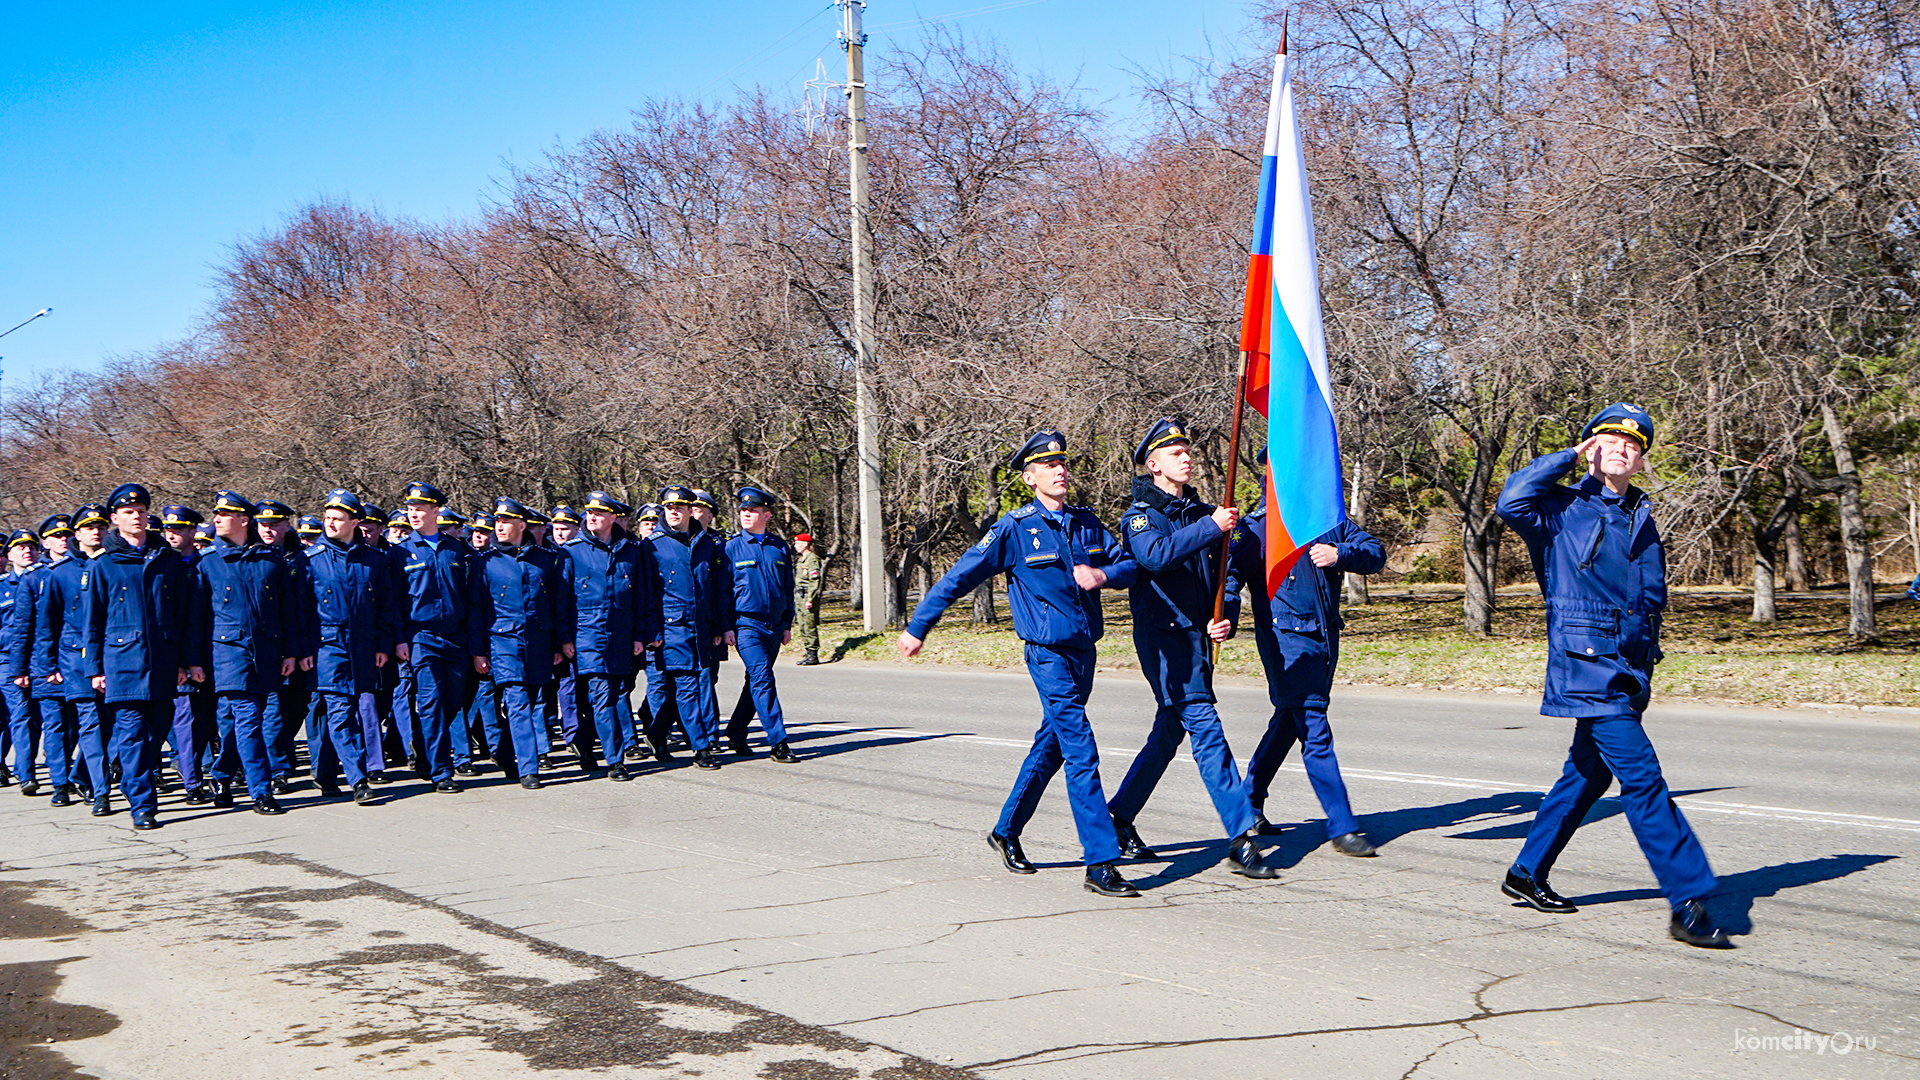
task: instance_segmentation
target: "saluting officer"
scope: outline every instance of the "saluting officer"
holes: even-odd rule
[[[1220,540],[1237,525],[1237,510],[1202,503],[1187,485],[1193,467],[1186,425],[1171,417],[1153,423],[1133,454],[1135,463],[1148,473],[1134,478],[1133,501],[1122,527],[1123,541],[1140,567],[1139,580],[1129,594],[1136,653],[1159,705],[1148,738],[1109,805],[1124,853],[1135,858],[1155,858],[1132,824],[1184,740],[1191,738],[1193,758],[1229,838],[1228,865],[1233,872],[1252,878],[1277,877],[1249,835],[1256,818],[1216,712],[1212,678],[1212,645],[1232,633],[1231,621],[1211,618],[1217,575],[1231,571],[1220,559]],[[1236,591],[1230,577],[1227,592]]]
[[[458,723],[464,672],[471,664],[465,636],[470,549],[440,531],[442,517],[457,518],[451,511],[443,511],[446,496],[432,484],[418,480],[407,487],[404,499],[412,535],[393,548],[405,593],[406,621],[397,654],[410,668],[414,683],[411,703],[420,741],[410,748],[423,775],[439,793],[458,793],[463,789],[453,776],[450,743]]]
[[[106,536],[102,553],[88,563],[83,579],[82,621],[85,628],[81,668],[102,699],[109,755],[120,767],[120,787],[129,804],[134,829],[158,829],[155,780],[162,741],[169,725],[171,699],[189,676],[179,628],[187,625],[192,597],[192,571],[180,554],[148,529],[151,495],[140,484],[123,484],[108,499],[114,531]],[[109,791],[104,772],[94,778],[94,814],[108,814]]]
[[[48,561],[26,578],[14,597],[12,643],[4,667],[4,676],[20,691],[37,722],[46,762],[49,788],[58,805],[69,805],[70,768],[77,728],[74,710],[68,705],[57,675],[57,630],[41,624],[40,613],[47,591],[54,587],[54,570],[69,560],[67,553],[73,530],[67,513],[47,517],[38,530]],[[24,794],[38,794],[31,754],[19,776]]]
[[[593,732],[580,722],[575,737],[582,768],[591,771],[593,734],[597,733],[610,781],[631,779],[624,760],[629,728],[624,699],[647,631],[657,608],[651,553],[618,522],[632,507],[604,491],[593,491],[583,503],[584,527],[561,548],[569,563],[561,568],[562,579],[571,590],[575,624],[572,634],[576,709],[592,719]]]
[[[814,539],[809,533],[798,533],[793,539],[796,552],[794,604],[800,640],[805,652],[797,666],[812,666],[820,664],[819,651],[819,623],[818,606],[822,583],[822,559],[814,552]]]
[[[573,648],[573,590],[565,579],[560,554],[527,542],[527,507],[504,495],[496,500],[493,516],[496,542],[478,553],[471,580],[468,613],[470,646],[498,692],[510,744],[491,747],[495,760],[526,789],[541,788],[539,755],[545,747],[544,728],[534,710],[533,692],[551,681],[555,668]]]
[[[657,756],[665,757],[668,718],[677,713],[699,768],[716,770],[722,766],[714,750],[718,725],[712,671],[719,648],[734,641],[731,625],[732,587],[726,553],[712,532],[696,527],[694,513],[695,491],[682,485],[670,485],[661,491],[662,527],[644,543],[652,555],[651,593],[658,596],[658,606],[646,613],[642,637],[648,648],[648,699],[653,718],[649,739]]]
[[[0,672],[11,672],[30,627],[23,625],[16,612],[31,612],[30,581],[39,571],[40,536],[32,530],[16,529],[9,536],[7,543],[7,571],[0,579]],[[32,704],[28,688],[7,677],[0,685],[0,699],[4,700],[5,712],[0,721],[12,746],[15,778],[21,783],[22,793],[30,797],[40,794],[34,778],[34,763],[40,744],[40,719]],[[0,745],[0,773],[5,771],[5,745]]]
[[[1011,463],[1034,494],[1033,500],[1000,517],[923,598],[897,642],[903,657],[918,655],[928,634],[949,605],[998,573],[1006,573],[1016,632],[1025,644],[1025,660],[1040,699],[1043,719],[996,825],[987,837],[1009,871],[1026,875],[1036,872],[1019,839],[1053,776],[1065,766],[1068,795],[1086,866],[1085,889],[1107,896],[1136,897],[1140,893],[1112,866],[1121,854],[1101,789],[1096,741],[1086,713],[1104,622],[1098,588],[1126,589],[1134,580],[1137,565],[1090,509],[1065,504],[1070,485],[1065,438],[1057,431],[1043,428],[1014,453]]]
[[[192,636],[194,667],[209,674],[217,702],[220,749],[212,769],[215,806],[232,806],[231,784],[237,773],[243,776],[254,812],[268,816],[284,812],[274,797],[266,724],[267,701],[297,668],[297,652],[302,641],[299,604],[289,566],[281,551],[257,540],[253,525],[256,505],[234,491],[220,491],[214,503],[215,546],[195,564],[197,579]]]
[[[789,747],[775,682],[774,663],[780,646],[790,642],[793,617],[794,571],[785,541],[769,532],[775,496],[751,484],[737,491],[741,532],[724,544],[733,579],[733,624],[737,648],[746,671],[741,697],[731,716],[727,732],[730,747],[736,755],[749,756],[748,726],[755,713],[759,716],[774,761],[787,764],[799,761]]]
[[[1663,546],[1645,492],[1631,484],[1654,437],[1654,425],[1644,409],[1622,401],[1604,408],[1585,426],[1578,446],[1542,456],[1508,477],[1495,509],[1525,540],[1547,608],[1548,657],[1542,713],[1575,720],[1573,740],[1563,772],[1541,803],[1525,841],[1501,888],[1503,893],[1549,914],[1578,910],[1548,886],[1548,874],[1588,811],[1618,777],[1622,810],[1671,907],[1670,935],[1700,948],[1730,946],[1702,902],[1718,885],[1701,844],[1673,800],[1641,718],[1650,699],[1652,671],[1660,658],[1659,633],[1667,596]],[[1558,482],[1585,462],[1586,474],[1569,486]]]
[[[1267,681],[1273,711],[1265,735],[1247,764],[1247,784],[1258,833],[1277,833],[1262,812],[1272,780],[1296,741],[1311,785],[1326,815],[1329,841],[1334,850],[1355,857],[1373,857],[1377,850],[1360,831],[1340,771],[1327,714],[1343,622],[1338,599],[1342,573],[1374,574],[1385,566],[1385,551],[1377,539],[1347,520],[1312,542],[1290,568],[1270,598],[1266,586],[1266,507],[1264,495],[1234,531],[1232,542],[1233,579],[1252,585],[1254,636]],[[1238,593],[1230,597],[1230,620],[1237,623]],[[1261,449],[1259,463],[1267,466],[1267,450]]]
[[[324,536],[303,552],[309,614],[303,623],[309,636],[305,652],[313,657],[312,676],[323,719],[308,735],[314,777],[323,795],[337,798],[336,769],[342,771],[357,805],[373,805],[371,778],[385,770],[380,722],[375,704],[380,672],[391,664],[403,616],[395,578],[385,555],[362,540],[359,526],[367,509],[353,492],[338,488],[327,495],[321,517]]]

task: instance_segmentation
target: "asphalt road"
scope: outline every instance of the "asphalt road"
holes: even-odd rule
[[[984,840],[1038,720],[1025,674],[846,664],[779,671],[800,765],[753,760],[707,774],[681,764],[625,783],[565,781],[531,793],[490,778],[454,797],[403,781],[374,809],[295,798],[281,819],[164,803],[158,833],[0,793],[1,1076],[198,1077],[215,1058],[237,1077],[455,1067],[474,1077],[525,1071],[639,1076],[1148,1078],[1217,1076],[1912,1076],[1920,1074],[1920,809],[1914,797],[1920,721],[1656,706],[1647,721],[1669,779],[1723,881],[1712,908],[1737,934],[1735,951],[1697,951],[1667,939],[1665,906],[1613,800],[1603,801],[1561,860],[1553,883],[1583,910],[1559,918],[1512,905],[1496,887],[1564,754],[1569,728],[1515,695],[1474,698],[1339,688],[1333,716],[1353,803],[1382,855],[1365,861],[1330,852],[1306,778],[1290,765],[1268,806],[1281,880],[1255,883],[1224,872],[1222,831],[1191,765],[1177,762],[1136,824],[1164,859],[1124,868],[1147,894],[1128,902],[1081,891],[1074,831],[1057,783],[1025,837],[1041,874],[1007,875]],[[1151,702],[1136,674],[1101,674],[1092,707],[1110,792],[1145,733]],[[1244,758],[1265,722],[1264,690],[1239,684],[1221,688],[1230,739]],[[723,673],[723,701],[738,687],[738,666]]]

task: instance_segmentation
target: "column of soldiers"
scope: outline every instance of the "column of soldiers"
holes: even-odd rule
[[[468,523],[431,483],[412,483],[392,516],[339,489],[296,535],[292,509],[221,491],[209,523],[182,505],[150,518],[148,492],[137,484],[9,538],[0,620],[12,769],[28,796],[41,792],[34,763],[43,748],[53,805],[84,801],[105,816],[117,782],[137,829],[154,829],[161,746],[168,741],[188,801],[230,806],[241,782],[254,812],[277,815],[293,768],[293,733],[306,722],[313,778],[323,794],[370,806],[396,755],[439,792],[456,793],[485,757],[528,790],[541,788],[555,721],[582,768],[617,783],[632,779],[628,761],[669,760],[676,732],[701,769],[721,768],[717,665],[732,647],[748,673],[723,737],[742,756],[757,716],[775,762],[794,763],[772,666],[798,626],[806,665],[817,664],[820,564],[805,533],[789,544],[769,530],[776,499],[755,486],[738,491],[740,533],[719,533],[711,493],[674,484],[638,511],[603,490],[543,515],[506,496]],[[1020,839],[1053,775],[1062,771],[1092,893],[1139,897],[1116,863],[1157,859],[1137,825],[1165,771],[1185,742],[1225,832],[1227,868],[1252,880],[1279,877],[1259,847],[1271,781],[1296,742],[1335,852],[1364,859],[1378,854],[1351,808],[1326,716],[1339,648],[1341,575],[1377,573],[1386,562],[1380,542],[1349,521],[1305,542],[1277,582],[1267,578],[1265,500],[1246,514],[1199,499],[1186,425],[1162,417],[1137,444],[1132,500],[1116,533],[1090,509],[1070,504],[1067,440],[1050,428],[1032,435],[1011,459],[1033,499],[1001,517],[917,605],[897,643],[912,658],[948,606],[1001,573],[1043,718],[988,842],[1008,872],[1035,874]],[[1548,609],[1549,661],[1542,713],[1575,721],[1572,749],[1500,891],[1544,913],[1574,912],[1546,876],[1592,805],[1618,776],[1624,812],[1673,908],[1670,935],[1697,947],[1727,946],[1702,901],[1717,885],[1702,848],[1672,800],[1642,726],[1665,601],[1664,558],[1645,495],[1630,483],[1654,434],[1644,410],[1619,402],[1590,421],[1578,446],[1543,457],[1511,476],[1496,509],[1526,539]],[[1104,792],[1087,704],[1104,626],[1099,589],[1128,589],[1134,650],[1157,703],[1146,740],[1111,799]],[[1254,634],[1273,709],[1244,777],[1227,742],[1214,696],[1214,647],[1238,630],[1241,584],[1253,582]],[[626,706],[644,677],[644,705]]]
[[[183,504],[151,512],[152,495],[139,483],[7,537],[8,570],[0,579],[0,782],[108,817],[117,785],[134,829],[155,830],[167,761],[187,803],[279,815],[299,770],[299,731],[306,728],[307,770],[322,797],[376,806],[391,762],[402,762],[437,792],[456,794],[486,759],[530,791],[552,766],[554,725],[584,771],[618,782],[633,778],[627,762],[670,758],[671,732],[682,732],[703,770],[722,766],[714,679],[722,650],[738,641],[750,672],[730,749],[751,757],[745,725],[758,715],[774,761],[794,764],[771,668],[798,608],[817,594],[817,568],[797,598],[792,550],[769,527],[777,499],[755,486],[740,489],[742,533],[729,539],[712,525],[713,496],[676,484],[639,511],[602,490],[545,514],[507,496],[470,521],[450,509],[437,486],[413,482],[392,515],[344,489],[328,493],[321,514],[301,516],[284,504],[221,490],[207,518]],[[638,732],[628,705],[641,681],[651,708]]]

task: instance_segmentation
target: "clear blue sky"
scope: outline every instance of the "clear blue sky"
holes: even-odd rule
[[[827,0],[739,0],[733,4],[642,2],[525,3],[506,0],[212,4],[9,4],[0,67],[0,331],[48,305],[54,312],[0,341],[8,391],[65,369],[86,369],[184,337],[207,307],[212,272],[235,241],[273,228],[289,213],[318,198],[344,199],[391,214],[432,221],[469,218],[493,196],[507,161],[530,162],[599,128],[622,126],[634,105],[660,97],[732,98],[738,86],[797,93],[824,57],[830,75],[844,76],[844,58],[834,43],[839,16]],[[865,17],[873,53],[918,37],[935,18],[972,36],[997,38],[1022,67],[1080,80],[1090,97],[1127,111],[1133,68],[1183,68],[1188,59],[1239,53],[1248,0],[870,0]]]

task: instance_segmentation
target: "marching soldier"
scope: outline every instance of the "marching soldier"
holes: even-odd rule
[[[89,561],[83,577],[82,622],[85,627],[81,661],[84,674],[101,697],[109,755],[120,767],[120,787],[129,805],[134,829],[158,829],[156,779],[161,743],[169,725],[171,699],[189,675],[178,629],[188,623],[193,573],[182,556],[148,529],[151,496],[141,484],[123,484],[107,500],[114,530],[105,537],[103,553]],[[94,814],[110,813],[105,772],[94,777]]]
[[[28,529],[15,529],[7,540],[7,571],[0,578],[0,672],[12,673],[16,656],[31,628],[17,613],[31,611],[31,579],[39,573],[38,557],[41,540],[38,534]],[[35,796],[40,792],[34,777],[34,762],[39,749],[41,722],[27,687],[8,676],[0,685],[0,699],[4,699],[5,713],[0,720],[13,751],[14,773],[24,795]],[[0,743],[0,773],[5,773],[5,745]]]
[[[733,753],[748,757],[747,727],[754,713],[759,714],[774,762],[798,762],[788,745],[783,713],[777,695],[773,666],[780,646],[790,642],[793,617],[794,570],[785,542],[768,531],[776,498],[759,487],[744,486],[737,493],[741,532],[724,544],[733,579],[733,625],[737,647],[747,674],[740,699],[729,721],[727,736]]]
[[[1022,849],[1019,838],[1053,776],[1065,766],[1069,800],[1086,865],[1085,888],[1105,896],[1137,897],[1140,893],[1113,867],[1121,852],[1101,789],[1096,742],[1085,710],[1105,622],[1096,590],[1103,587],[1125,589],[1133,582],[1137,568],[1129,554],[1090,510],[1065,503],[1070,484],[1064,437],[1058,431],[1040,430],[1013,454],[1012,464],[1035,495],[1032,501],[1002,516],[921,601],[899,639],[900,653],[909,658],[919,653],[926,637],[946,609],[992,576],[1006,572],[1016,632],[1025,644],[1025,661],[1042,703],[1043,720],[999,819],[987,838],[1009,871],[1029,875],[1037,871]]]
[[[190,803],[205,804],[212,798],[206,779],[207,766],[217,740],[216,701],[210,687],[198,681],[181,684],[173,700],[172,721],[168,739],[172,747],[174,768]],[[186,560],[190,568],[200,559],[200,548],[196,541],[198,530],[208,523],[199,512],[182,504],[170,504],[160,511],[161,534],[167,543]]]
[[[1211,618],[1217,575],[1230,573],[1220,556],[1220,541],[1238,522],[1237,510],[1202,503],[1186,484],[1192,473],[1190,443],[1183,424],[1169,417],[1154,423],[1134,452],[1134,462],[1148,471],[1134,480],[1133,500],[1122,528],[1123,541],[1140,568],[1139,579],[1129,593],[1136,653],[1158,704],[1150,735],[1109,805],[1123,852],[1134,858],[1156,859],[1132,824],[1184,740],[1191,739],[1193,757],[1229,839],[1228,868],[1250,878],[1274,878],[1278,872],[1266,864],[1249,833],[1256,819],[1216,711],[1212,680],[1212,644],[1231,634],[1231,621]]]
[[[310,605],[304,624],[308,639],[302,651],[312,657],[312,675],[321,721],[310,727],[309,744],[314,779],[325,797],[339,797],[335,769],[342,771],[357,805],[375,805],[371,778],[384,772],[384,757],[376,698],[380,672],[391,666],[403,616],[394,576],[386,555],[363,540],[359,526],[369,510],[353,492],[336,489],[327,495],[321,516],[323,537],[304,550],[303,597]]]
[[[466,618],[470,549],[441,531],[441,519],[457,520],[459,515],[444,509],[445,497],[433,484],[417,481],[407,487],[404,499],[412,535],[394,547],[393,556],[402,579],[406,617],[401,641],[395,646],[399,658],[409,666],[414,681],[411,702],[418,740],[410,747],[417,771],[441,793],[459,793],[463,788],[453,777],[450,744],[458,723],[464,672],[471,665],[466,640]]]
[[[14,597],[12,643],[3,674],[21,691],[27,708],[33,712],[44,751],[49,788],[56,806],[71,804],[71,767],[77,733],[77,715],[66,700],[55,664],[58,653],[58,630],[42,620],[47,592],[55,587],[56,569],[70,561],[67,551],[73,531],[69,514],[56,514],[46,519],[38,529],[48,561],[24,579]],[[23,794],[38,794],[30,754],[19,774]]]
[[[813,537],[807,533],[799,533],[793,538],[796,551],[794,605],[801,643],[805,654],[796,666],[813,666],[821,663],[819,656],[819,623],[818,606],[822,583],[822,561],[813,549]]]
[[[662,527],[644,543],[651,552],[653,575],[648,592],[659,597],[657,608],[643,614],[642,638],[648,646],[648,699],[654,722],[648,735],[656,756],[664,757],[669,709],[675,709],[694,752],[696,766],[708,770],[722,767],[713,747],[718,736],[712,670],[719,648],[735,639],[730,628],[732,589],[726,555],[714,533],[697,527],[694,513],[696,492],[682,485],[671,485],[661,492]]]
[[[480,670],[480,665],[476,664],[465,673],[460,730],[450,741],[455,775],[466,777],[477,776],[475,743],[484,749],[479,757],[491,757],[495,750],[507,744],[501,724],[497,687],[491,677]],[[476,556],[485,551],[494,543],[495,518],[484,510],[471,519],[467,543]],[[470,645],[477,650],[484,650],[485,641],[471,641]]]
[[[73,763],[64,774],[57,773],[51,734],[47,738],[50,779],[54,786],[50,806],[73,805],[76,794],[91,805],[96,790],[106,786],[106,743],[102,729],[99,697],[83,671],[82,652],[85,639],[81,603],[87,561],[101,551],[108,520],[104,504],[88,503],[71,515],[72,532],[67,559],[56,560],[48,569],[34,612],[29,674],[36,697],[45,689],[52,693],[43,700],[43,733],[61,727],[48,718],[56,713],[64,718],[69,737],[66,755]]]
[[[583,505],[584,527],[561,548],[569,562],[561,568],[562,581],[571,588],[575,625],[572,632],[576,709],[583,713],[575,738],[583,770],[592,771],[592,738],[597,733],[610,781],[630,780],[624,759],[629,728],[624,699],[652,612],[657,610],[651,553],[618,523],[632,507],[604,491],[593,491]],[[586,718],[590,716],[593,730],[589,732]]]
[[[295,534],[299,540],[303,550],[319,540],[324,534],[324,526],[320,515],[304,514],[298,518],[295,529]]]
[[[544,746],[544,727],[535,711],[533,694],[551,679],[555,669],[574,648],[570,639],[574,629],[573,594],[560,561],[567,557],[527,542],[527,507],[504,495],[496,500],[494,514],[495,542],[478,553],[471,579],[468,610],[469,638],[480,668],[497,689],[504,712],[509,744],[490,747],[496,761],[527,790],[541,788],[539,755]]]
[[[1542,456],[1509,476],[1495,509],[1525,540],[1547,608],[1548,658],[1542,713],[1574,720],[1573,741],[1561,776],[1542,801],[1523,846],[1501,887],[1503,893],[1546,913],[1561,914],[1578,910],[1548,886],[1548,874],[1588,812],[1618,777],[1622,810],[1671,907],[1670,935],[1689,945],[1721,949],[1731,945],[1702,902],[1718,885],[1702,846],[1671,796],[1641,717],[1650,699],[1652,670],[1661,656],[1658,639],[1667,593],[1663,546],[1645,492],[1631,484],[1655,433],[1646,411],[1623,401],[1603,409],[1584,428],[1578,446]],[[1570,486],[1558,482],[1585,462],[1586,474]]]
[[[385,521],[385,538],[387,547],[391,548],[396,547],[413,534],[411,519],[404,508],[393,511],[387,515]]]

